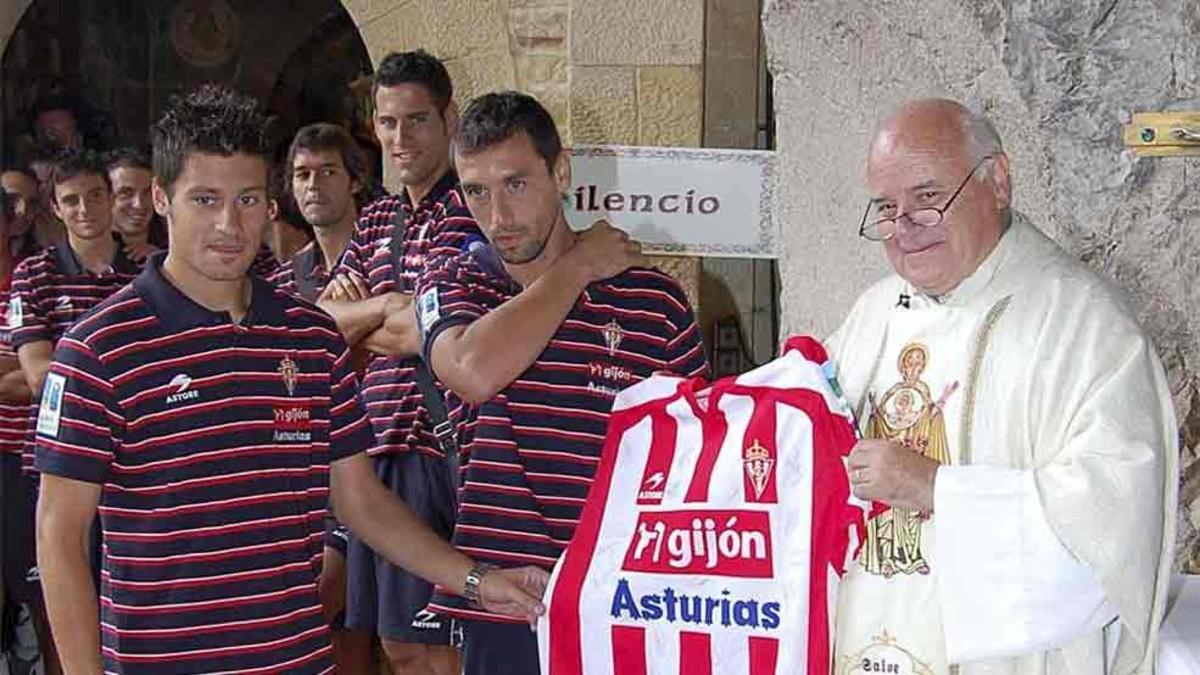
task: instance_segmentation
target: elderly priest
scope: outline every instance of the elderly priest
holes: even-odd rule
[[[1164,374],[1150,342],[1115,289],[1066,253],[1012,207],[1009,162],[991,123],[950,100],[911,101],[881,123],[868,150],[867,181],[871,198],[859,231],[865,240],[879,242],[896,274],[868,289],[830,341],[850,404],[855,408],[863,435],[849,459],[854,494],[891,507],[868,522],[866,541],[839,594],[836,674],[903,673],[930,675],[1086,675],[1151,673],[1173,550],[1178,452],[1176,424]]]

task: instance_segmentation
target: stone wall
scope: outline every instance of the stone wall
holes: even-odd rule
[[[867,196],[861,185],[865,147],[875,119],[898,102],[916,96],[943,95],[962,100],[994,117],[1013,162],[1016,203],[1061,244],[1123,287],[1154,339],[1168,371],[1185,442],[1179,562],[1200,573],[1200,362],[1200,195],[1194,185],[1200,159],[1137,159],[1121,145],[1121,126],[1134,111],[1200,110],[1200,5],[1193,0],[889,0],[868,3],[833,0],[777,0],[765,2],[764,23],[775,86],[781,177],[778,217],[785,234],[780,261],[784,329],[830,331],[862,288],[886,271],[881,250],[857,239],[855,230]]]

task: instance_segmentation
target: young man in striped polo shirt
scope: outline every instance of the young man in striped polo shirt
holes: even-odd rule
[[[437,532],[449,539],[455,514],[447,466],[434,435],[416,377],[420,342],[411,303],[416,278],[430,259],[458,253],[471,241],[482,241],[482,236],[468,211],[449,163],[449,140],[458,119],[450,78],[441,61],[421,50],[385,56],[377,71],[375,85],[375,129],[395,176],[404,187],[400,194],[383,198],[366,207],[322,307],[334,317],[347,341],[370,352],[362,391],[378,441],[372,453],[377,475]],[[371,630],[380,636],[396,675],[450,675],[455,669],[450,622],[424,611],[433,587],[387,562],[362,541],[352,538],[348,558],[347,626]]]
[[[86,313],[132,280],[142,267],[130,258],[112,229],[112,195],[106,166],[99,155],[84,151],[59,160],[52,168],[50,176],[54,213],[66,226],[67,236],[65,241],[24,260],[14,271],[9,307],[9,324],[12,330],[12,342],[35,400],[40,396],[54,347],[67,329]],[[33,448],[31,436],[24,455],[26,470],[32,470]]]
[[[154,257],[144,273],[70,329],[55,353],[38,419],[38,467],[43,475],[38,511],[39,558],[49,614],[67,672],[168,674],[205,672],[330,673],[330,640],[316,593],[323,521],[330,496],[344,522],[393,561],[515,617],[538,613],[543,572],[528,569],[509,574],[486,573],[435,535],[375,479],[363,451],[373,443],[345,346],[332,321],[312,305],[247,274],[266,225],[266,121],[252,99],[210,85],[174,101],[154,129],[156,210],[167,219],[171,242],[168,253]],[[89,568],[87,534],[98,511],[104,544],[99,604]]]
[[[30,390],[12,347],[8,316],[11,276],[16,262],[10,249],[0,248],[0,529],[0,612],[7,604],[13,607],[22,603],[28,607],[43,655],[44,671],[51,674],[60,673],[44,611],[34,552],[34,506],[36,498],[33,486],[28,476],[22,475],[21,460],[26,441],[29,419]],[[14,199],[0,191],[0,241],[6,240],[11,229],[17,226]]]
[[[424,335],[425,357],[443,383],[472,408],[460,417],[461,441],[469,457],[453,543],[469,555],[498,566],[533,564],[550,569],[572,536],[597,465],[615,393],[659,370],[695,377],[708,372],[701,338],[686,296],[670,276],[641,266],[640,246],[604,222],[579,235],[572,232],[565,219],[562,197],[570,188],[570,165],[551,116],[534,98],[507,92],[479,97],[465,111],[454,139],[454,157],[468,205],[491,243],[434,265],[418,282],[417,312]],[[537,675],[537,641],[527,628],[439,593],[431,604],[432,610],[466,619],[464,656],[467,675]]]
[[[133,259],[142,261],[151,254],[167,247],[165,224],[155,214],[151,198],[152,171],[151,160],[145,150],[131,146],[117,149],[107,155],[107,170],[113,194],[113,229],[121,240],[127,256]]]
[[[354,235],[358,213],[356,198],[366,177],[366,161],[359,146],[342,126],[326,123],[316,123],[300,129],[291,142],[283,169],[284,192],[293,201],[300,214],[313,230],[314,240],[282,263],[279,271],[269,280],[286,292],[297,294],[315,303],[328,284],[334,270]]]
[[[365,160],[359,146],[344,128],[334,124],[318,123],[300,129],[290,144],[283,170],[283,188],[314,232],[314,240],[281,265],[280,271],[269,279],[279,289],[315,302],[325,288],[354,232],[357,215],[356,198],[366,174]],[[355,673],[370,670],[373,657],[372,631],[344,628],[347,578],[346,557],[349,533],[331,517],[327,520],[322,572],[319,587],[322,605],[333,630],[334,658],[340,672]]]

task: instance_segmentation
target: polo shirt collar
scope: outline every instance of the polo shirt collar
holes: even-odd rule
[[[81,263],[76,253],[72,248],[68,238],[64,238],[61,244],[52,247],[52,252],[59,274],[78,276],[92,274]],[[139,270],[138,265],[128,258],[122,243],[114,234],[113,238],[117,245],[116,252],[110,267],[111,271],[120,273],[137,274]]]
[[[323,271],[324,267],[323,263],[324,257],[320,249],[315,240],[314,240],[298,252],[292,259],[294,276],[298,279],[306,279],[312,277],[319,268]]]
[[[448,193],[458,185],[458,178],[455,172],[452,170],[444,174],[421,200],[417,207],[420,208],[442,201]],[[411,211],[414,207],[406,190],[400,190],[402,206],[406,209]]]
[[[232,318],[228,312],[217,312],[204,307],[185,294],[166,278],[161,269],[167,252],[157,252],[150,257],[144,269],[133,282],[134,289],[150,306],[159,321],[175,331],[205,326],[218,326],[232,323]],[[246,274],[251,283],[251,301],[246,316],[240,324],[245,327],[259,325],[286,326],[286,315],[271,285],[255,276]]]

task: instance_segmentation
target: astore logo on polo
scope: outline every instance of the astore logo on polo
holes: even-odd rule
[[[166,397],[166,404],[174,404],[184,401],[198,399],[200,394],[199,390],[191,390],[192,379],[185,373],[179,373],[173,377],[168,385],[175,391]]]

